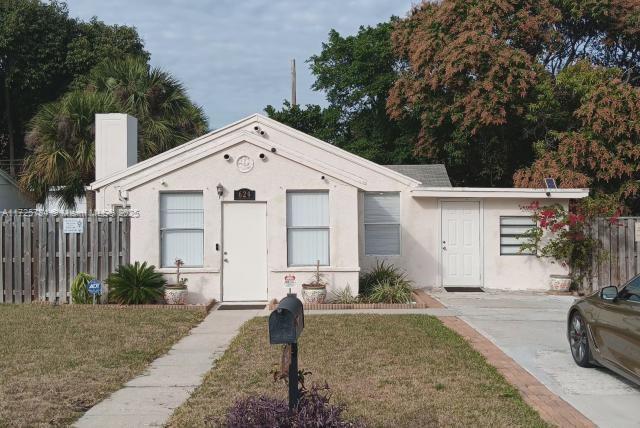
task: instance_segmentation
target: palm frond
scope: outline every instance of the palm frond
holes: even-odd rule
[[[113,273],[108,277],[107,282],[109,286],[109,293],[110,299],[120,304],[143,304],[156,303],[161,299],[166,281],[160,273],[156,271],[153,265],[148,266],[146,262],[140,264],[140,261],[135,263],[121,266]]]

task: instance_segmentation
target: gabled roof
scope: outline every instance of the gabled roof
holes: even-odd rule
[[[319,161],[305,155],[303,151],[298,151],[285,147],[274,140],[263,138],[256,134],[246,130],[247,126],[255,123],[266,126],[288,135],[300,141],[321,149],[335,156],[409,186],[418,186],[420,182],[412,178],[372,162],[259,114],[255,114],[234,123],[204,135],[172,149],[109,176],[93,182],[90,187],[93,191],[118,181],[124,181],[127,189],[188,164],[244,141],[268,149],[272,147],[277,147],[277,155],[281,155],[346,182],[361,188],[366,185],[366,180],[349,170],[337,168],[325,162]]]
[[[388,168],[419,181],[423,186],[430,187],[452,187],[445,165],[441,164],[422,164],[420,165],[384,165]]]

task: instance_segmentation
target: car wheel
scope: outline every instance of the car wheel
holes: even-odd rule
[[[580,367],[592,367],[591,360],[591,355],[589,343],[587,325],[580,313],[576,312],[571,316],[568,328],[569,330],[569,339],[571,351],[574,360]]]

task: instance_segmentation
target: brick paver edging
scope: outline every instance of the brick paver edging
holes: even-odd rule
[[[561,427],[597,427],[593,423],[571,405],[551,391],[501,350],[493,343],[460,318],[453,316],[438,316],[442,323],[465,339],[473,348],[485,357],[487,361],[499,371],[509,383],[518,389],[525,402],[535,409],[546,422]],[[419,301],[432,305],[436,302],[442,307],[446,307],[437,300],[423,292],[417,292]]]
[[[423,303],[399,304],[333,304],[329,303],[319,304],[309,304],[305,303],[303,306],[305,311],[310,310],[346,310],[351,309],[355,310],[364,309],[425,309],[430,307]],[[268,309],[273,310],[277,308],[278,304],[276,303],[270,303]]]
[[[191,304],[179,305],[157,304],[122,305],[118,304],[98,304],[94,305],[88,304],[84,305],[78,304],[54,304],[47,301],[32,302],[31,305],[52,306],[70,307],[77,306],[89,306],[95,309],[127,310],[128,309],[145,309],[178,310],[187,310],[202,311],[207,314],[214,306],[218,302],[214,301],[207,304]]]

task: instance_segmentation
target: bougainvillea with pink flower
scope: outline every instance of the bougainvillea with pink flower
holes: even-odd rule
[[[591,226],[595,217],[608,217],[611,224],[616,224],[621,214],[621,210],[604,201],[585,200],[579,204],[573,205],[570,210],[559,204],[540,206],[539,202],[535,201],[528,205],[521,208],[530,214],[536,225],[523,235],[523,243],[520,248],[520,253],[533,253],[540,257],[548,258],[568,268],[574,289],[580,289],[585,277],[590,274],[594,259],[605,257],[600,241],[591,235]]]

